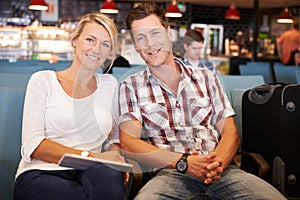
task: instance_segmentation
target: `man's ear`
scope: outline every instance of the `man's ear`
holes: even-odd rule
[[[170,26],[168,26],[167,28],[168,38],[169,36],[169,41],[172,41],[172,31]]]
[[[185,51],[187,51],[188,47],[188,46],[185,42],[183,45]]]

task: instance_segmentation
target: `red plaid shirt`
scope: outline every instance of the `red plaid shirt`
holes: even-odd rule
[[[151,74],[149,70],[139,72],[126,78],[121,84],[120,89],[120,112],[121,114],[119,123],[130,120],[137,120],[143,123],[143,137],[159,148],[181,153],[190,153],[196,150],[203,154],[214,150],[220,138],[220,133],[215,129],[215,125],[219,120],[235,114],[216,74],[208,70],[184,65],[180,60],[175,58],[175,61],[180,65],[182,72],[177,94],[172,93],[168,87]]]

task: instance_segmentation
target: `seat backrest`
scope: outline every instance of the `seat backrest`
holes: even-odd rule
[[[287,66],[281,62],[274,62],[273,66],[283,66],[281,67]]]
[[[46,62],[40,62],[39,61],[38,66],[43,68],[45,70],[49,70],[58,71],[63,70],[69,67],[72,63],[72,61],[59,61],[56,63],[49,63],[48,61]]]
[[[124,74],[132,68],[128,67],[123,67],[113,66],[112,69],[112,75],[117,78],[118,81],[123,75]]]
[[[12,62],[11,62],[8,60],[1,60],[0,64],[0,68],[2,66],[32,66],[30,67],[34,66],[38,66],[41,63],[49,63],[48,61],[32,60],[27,60],[19,59],[21,60],[16,60]]]
[[[2,200],[6,199],[8,200],[13,199],[13,194],[15,175],[17,167],[21,157],[20,155],[21,139],[22,121],[23,105],[25,93],[25,88],[0,87],[0,196]]]
[[[297,83],[295,71],[300,69],[299,67],[293,66],[281,66],[277,65],[279,66],[274,66],[274,70],[275,78],[277,83],[292,83],[296,84]]]
[[[295,71],[296,81],[299,86],[300,84],[300,69],[299,69]]]
[[[130,67],[123,67],[113,66],[112,69],[112,74],[117,73],[123,73],[123,74],[127,72],[127,71],[131,69]]]
[[[127,73],[121,74],[123,75],[119,77],[119,82],[120,82],[126,78],[127,77],[136,73],[140,71],[143,71],[147,69],[147,66],[145,65],[140,65],[138,66],[137,66],[130,68],[131,69],[126,72]]]
[[[248,61],[246,64],[246,65],[251,66],[266,66],[264,67],[270,66],[270,63],[269,62],[257,61]]]
[[[0,87],[17,87],[26,88],[27,86],[27,84],[32,74],[28,73],[0,73]]]
[[[0,69],[0,73],[32,73],[43,70],[43,68],[39,66],[1,66]]]
[[[254,87],[257,86],[265,84],[265,83],[264,79],[262,75],[220,75],[220,79],[224,88],[226,94],[231,103],[232,103],[231,96],[231,90],[234,88],[245,89],[249,89]]]
[[[236,125],[240,134],[240,135],[242,139],[242,99],[244,92],[248,89],[234,88],[230,91],[231,95],[232,103],[233,109],[234,109],[236,114],[235,119]]]
[[[273,72],[272,74],[272,69],[269,63],[264,63],[266,64],[260,64],[262,65],[256,64],[258,65],[253,64],[249,65],[239,65],[240,74],[243,75],[262,75],[266,83],[273,83],[274,81]]]

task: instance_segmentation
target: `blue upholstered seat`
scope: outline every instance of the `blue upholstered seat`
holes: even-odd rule
[[[274,81],[273,72],[272,74],[272,69],[269,63],[265,63],[267,64],[260,64],[262,65],[257,64],[245,65],[239,65],[240,74],[243,75],[262,75],[266,83],[273,83]]]
[[[9,200],[13,199],[13,194],[15,175],[17,167],[21,157],[20,154],[22,121],[23,105],[25,92],[25,88],[0,87],[0,194],[1,200]]]

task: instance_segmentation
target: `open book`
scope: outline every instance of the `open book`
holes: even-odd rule
[[[129,172],[132,171],[132,164],[121,162],[108,160],[99,158],[89,157],[84,157],[76,154],[72,154],[66,153],[59,161],[59,163],[58,163],[60,166],[73,168],[83,170],[87,169],[87,168],[97,164],[101,163],[108,166],[118,170],[123,171]]]

